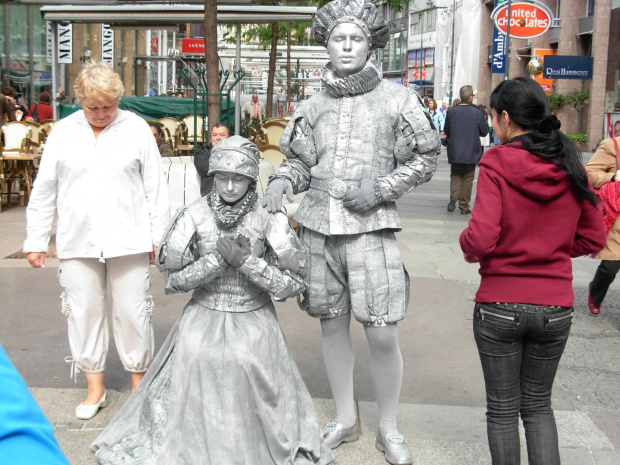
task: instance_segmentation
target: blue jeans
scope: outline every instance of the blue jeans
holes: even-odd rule
[[[488,303],[477,303],[474,310],[473,330],[481,361],[485,381],[487,401],[487,432],[493,465],[520,465],[520,445],[518,429],[519,413],[524,426],[530,465],[560,465],[557,430],[551,404],[552,387],[558,365],[569,335],[572,321],[573,308],[522,304]]]

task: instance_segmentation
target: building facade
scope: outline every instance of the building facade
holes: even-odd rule
[[[613,109],[614,103],[620,100],[619,86],[620,72],[620,0],[542,0],[557,19],[548,31],[542,35],[529,39],[510,39],[509,77],[530,77],[527,66],[534,55],[550,54],[574,56],[584,55],[593,57],[593,68],[592,79],[582,81],[573,79],[557,79],[540,81],[548,92],[567,93],[574,90],[585,90],[589,92],[589,100],[580,119],[575,108],[565,105],[556,112],[562,123],[562,130],[567,134],[584,133],[588,138],[583,150],[592,150],[604,135],[605,114]],[[494,7],[493,1],[484,1],[481,20],[479,53],[480,57],[477,84],[477,101],[488,106],[491,92],[506,76],[492,73],[490,52],[493,38],[493,21],[489,18]]]

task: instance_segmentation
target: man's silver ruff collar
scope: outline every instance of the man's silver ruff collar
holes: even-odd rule
[[[361,94],[369,91],[373,89],[381,82],[382,78],[376,59],[372,56],[367,62],[364,68],[359,72],[343,78],[338,77],[332,64],[328,62],[323,71],[322,81],[327,91],[332,97],[337,98]]]

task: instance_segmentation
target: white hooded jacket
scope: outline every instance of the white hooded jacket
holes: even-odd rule
[[[56,123],[46,142],[39,170],[27,210],[27,238],[24,244],[23,252],[47,252],[54,212],[58,213],[56,241],[57,255],[60,259],[77,258],[108,258],[152,251],[153,245],[158,245],[169,220],[169,204],[166,180],[160,166],[160,157],[156,142],[146,122],[135,114],[119,109],[115,120],[100,133],[97,139],[82,110]]]

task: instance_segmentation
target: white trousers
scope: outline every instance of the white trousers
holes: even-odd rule
[[[154,349],[154,339],[151,318],[154,306],[149,290],[150,286],[150,266],[148,253],[106,259],[105,263],[93,258],[60,259],[59,280],[65,291],[61,296],[63,313],[67,316],[69,341],[73,360],[77,367],[87,373],[98,373],[104,371],[109,342],[109,333],[106,309],[106,297],[108,285],[110,287],[113,306],[113,330],[116,346],[123,365],[127,371],[139,373],[146,371],[152,360]]]

